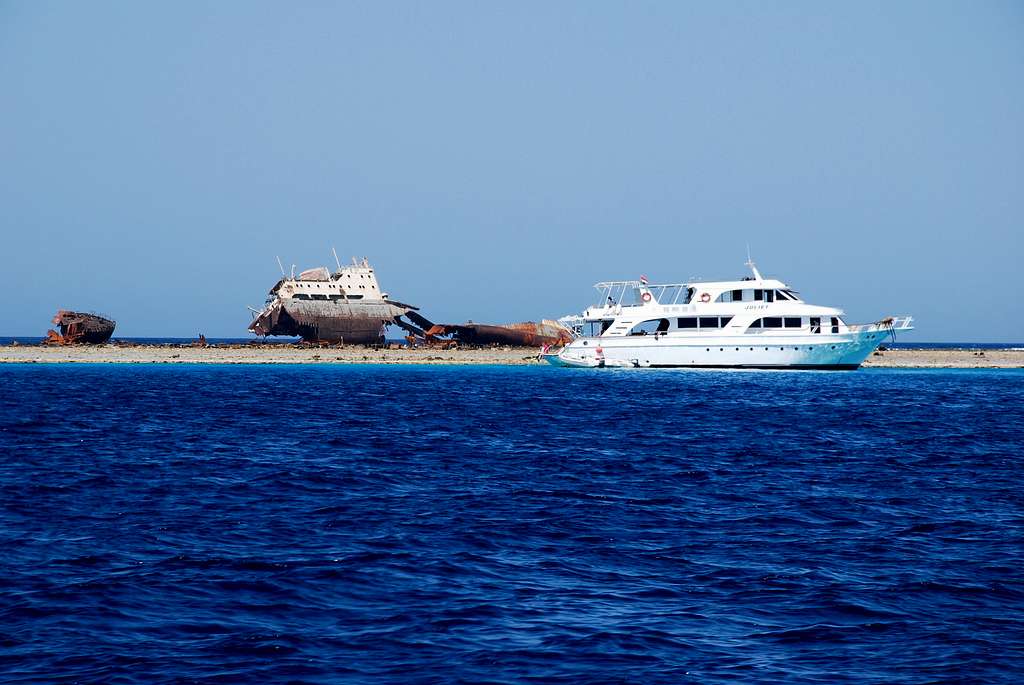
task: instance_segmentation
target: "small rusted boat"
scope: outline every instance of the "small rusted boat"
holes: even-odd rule
[[[61,309],[57,313],[51,322],[60,329],[48,331],[45,342],[55,344],[100,344],[108,341],[111,337],[117,322],[95,314]]]

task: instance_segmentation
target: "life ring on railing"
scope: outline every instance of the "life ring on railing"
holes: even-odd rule
[[[642,301],[645,302],[650,302],[652,298],[651,294],[648,292],[644,292],[641,296]]]
[[[700,300],[702,303],[706,303],[710,301],[710,296],[708,293],[704,293],[700,296]]]

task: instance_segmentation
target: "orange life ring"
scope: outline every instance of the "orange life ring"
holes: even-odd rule
[[[648,292],[644,292],[641,296],[642,301],[645,302],[649,302],[651,299],[651,294]]]
[[[706,303],[710,301],[710,295],[707,293],[703,293],[700,297],[701,302]]]

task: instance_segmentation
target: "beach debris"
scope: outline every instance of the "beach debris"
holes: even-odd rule
[[[60,309],[51,321],[59,330],[48,330],[43,344],[67,345],[72,344],[100,344],[109,341],[117,322],[93,313],[86,313]]]

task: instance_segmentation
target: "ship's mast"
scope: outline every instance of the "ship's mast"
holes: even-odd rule
[[[764,279],[761,275],[751,257],[749,244],[747,244],[747,254],[748,258],[746,264],[751,270],[755,279],[759,281]]]

